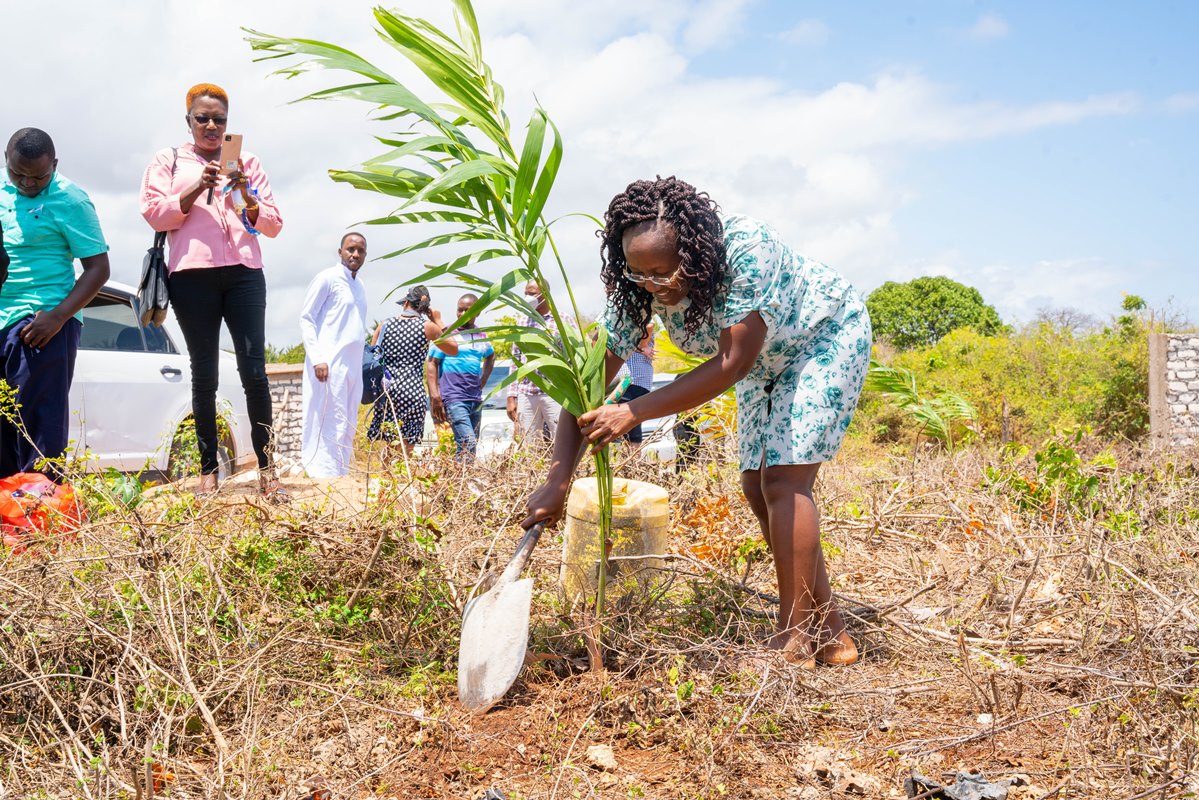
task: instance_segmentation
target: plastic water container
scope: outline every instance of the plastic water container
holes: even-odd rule
[[[668,492],[661,487],[645,482],[616,478],[613,483],[612,535],[609,549],[608,586],[613,597],[628,579],[640,581],[652,579],[663,565],[662,558],[635,558],[641,556],[662,554],[666,552],[669,524]],[[599,535],[600,515],[597,483],[593,476],[574,481],[567,505],[560,579],[567,601],[572,601],[596,591],[599,571],[600,555]]]

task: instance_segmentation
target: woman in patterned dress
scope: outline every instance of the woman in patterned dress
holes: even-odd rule
[[[819,541],[819,517],[812,491],[820,465],[835,456],[855,409],[869,363],[871,344],[870,319],[860,295],[838,272],[792,251],[772,228],[745,216],[723,215],[707,195],[674,178],[635,182],[613,199],[606,213],[601,252],[608,303],[604,321],[609,333],[606,375],[612,378],[657,316],[677,347],[708,360],[668,385],[626,404],[603,406],[576,419],[562,414],[548,479],[531,497],[525,525],[561,518],[566,493],[585,440],[595,448],[611,442],[640,422],[692,409],[736,384],[739,452],[743,489],[773,555],[781,600],[776,630],[765,645],[807,669],[817,663],[852,664],[858,655],[834,600]]]
[[[435,341],[445,333],[440,311],[430,308],[430,297],[427,288],[418,285],[411,288],[405,298],[400,301],[402,308],[400,314],[381,323],[375,332],[371,344],[382,343],[382,361],[390,379],[382,396],[376,401],[367,435],[370,440],[394,441],[399,437],[406,453],[423,438],[425,417],[429,405],[424,366],[430,342],[449,355],[456,355],[459,347],[452,339],[444,342]]]

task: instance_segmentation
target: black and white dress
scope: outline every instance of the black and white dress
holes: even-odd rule
[[[417,444],[423,437],[425,416],[428,410],[428,399],[424,377],[424,369],[429,343],[425,333],[423,318],[415,312],[404,310],[400,316],[387,320],[379,340],[382,351],[382,359],[388,375],[388,382],[383,394],[375,403],[371,422],[367,434],[370,440],[395,440],[399,435],[408,444]]]

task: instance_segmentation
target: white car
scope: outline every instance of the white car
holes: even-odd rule
[[[171,460],[187,457],[174,444],[191,416],[191,390],[189,361],[184,349],[175,344],[183,339],[169,314],[165,328],[139,324],[135,288],[110,281],[83,311],[83,326],[70,397],[70,437],[76,458],[86,457],[87,469],[116,469],[123,472],[153,471],[168,474]],[[217,407],[227,430],[220,444],[221,472],[227,474],[255,460],[244,396],[233,355],[220,353]]]

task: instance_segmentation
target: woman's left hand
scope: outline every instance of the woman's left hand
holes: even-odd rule
[[[244,173],[244,162],[239,158],[237,170],[228,174],[227,178],[230,184],[237,187],[240,191],[245,204],[250,206],[253,202],[252,197],[249,192],[249,183]]]
[[[611,404],[601,406],[580,416],[578,422],[580,430],[592,446],[591,454],[595,452],[615,440],[636,426],[639,421],[633,413],[629,404]]]

